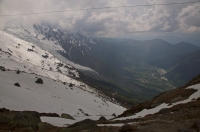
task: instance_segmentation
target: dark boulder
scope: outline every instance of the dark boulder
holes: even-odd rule
[[[33,49],[29,49],[28,47],[27,51],[31,52],[35,51]]]
[[[61,113],[61,117],[67,119],[75,120],[71,115],[63,113],[62,115]]]
[[[116,117],[116,114],[114,113],[113,112],[112,116]]]
[[[41,56],[46,59],[50,56],[47,55],[43,55]]]
[[[41,116],[54,117],[61,117],[56,113],[39,113],[40,118]]]
[[[10,112],[10,110],[5,108],[0,108],[0,113],[3,112]]]
[[[35,83],[42,84],[43,84],[43,80],[40,78],[38,78],[35,82]]]
[[[59,132],[79,132],[84,130],[87,131],[85,130],[90,131],[95,131],[98,127],[95,122],[95,121],[88,119],[81,121],[71,125],[66,128],[64,128]]]
[[[5,67],[1,66],[0,65],[0,70],[5,71],[6,71]]]
[[[17,70],[16,73],[18,74],[22,71],[19,70]]]
[[[104,122],[108,120],[103,116],[101,116],[98,121],[100,122]]]
[[[75,85],[71,83],[70,82],[69,87],[73,87]]]
[[[14,84],[14,86],[21,87],[19,83],[18,82]]]

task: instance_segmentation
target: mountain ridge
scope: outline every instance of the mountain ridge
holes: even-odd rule
[[[185,53],[186,56],[191,52],[198,50],[195,46],[191,45],[192,49],[188,51],[183,46],[183,52],[180,48],[172,49],[175,47],[180,47],[179,44],[175,46],[167,42],[160,39],[141,41],[132,40],[121,43],[108,43],[101,39],[95,38],[89,38],[83,35],[79,34],[69,34],[62,31],[58,29],[47,26],[37,24],[32,28],[35,29],[29,33],[37,39],[44,42],[43,46],[46,46],[48,49],[48,43],[51,49],[57,52],[53,54],[59,54],[71,61],[78,64],[89,67],[95,71],[94,73],[90,73],[85,71],[79,70],[89,76],[94,78],[94,82],[98,81],[99,82],[104,81],[106,85],[106,83],[114,84],[116,88],[120,87],[126,94],[126,98],[130,98],[129,93],[126,89],[130,89],[133,93],[137,91],[138,87],[143,88],[151,89],[160,92],[171,89],[176,85],[172,82],[177,80],[170,79],[170,76],[166,76],[169,71],[168,69],[173,68],[174,64],[177,61],[185,58],[178,55]],[[167,57],[170,62],[173,57],[178,58],[173,60],[173,64],[167,64],[168,68],[166,68],[161,65],[157,65],[156,61],[161,64],[163,64],[158,60],[165,60]],[[187,80],[180,80],[179,85],[185,84]],[[151,94],[148,98],[154,97]],[[186,48],[190,49],[190,47]],[[101,83],[98,85],[102,85]]]
[[[0,106],[1,108],[5,107],[14,110],[27,110],[41,112],[56,113],[60,115],[63,113],[66,113],[75,116],[78,120],[82,120],[82,115],[85,118],[90,116],[87,115],[94,115],[90,118],[95,118],[102,114],[107,116],[112,119],[114,110],[118,114],[125,109],[113,98],[109,97],[99,90],[89,86],[80,80],[79,71],[74,67],[69,64],[63,62],[47,51],[44,50],[39,47],[31,42],[26,41],[4,32],[0,30],[0,63],[0,82],[1,86],[0,91]]]

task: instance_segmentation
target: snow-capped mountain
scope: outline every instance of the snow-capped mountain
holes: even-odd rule
[[[3,107],[8,108],[12,110],[26,110],[42,112],[48,112],[60,114],[65,113],[69,114],[77,120],[73,121],[69,120],[68,124],[88,118],[97,119],[100,115],[104,115],[108,118],[113,118],[112,113],[121,114],[125,109],[118,104],[114,99],[104,95],[100,92],[80,81],[79,76],[78,70],[92,70],[88,68],[77,65],[59,56],[53,48],[60,51],[65,52],[59,45],[53,44],[49,48],[47,44],[50,41],[46,41],[41,42],[40,39],[34,38],[31,32],[22,27],[8,28],[7,27],[4,31],[0,31],[0,64],[1,68],[0,73],[0,107],[3,108]],[[37,84],[36,81],[39,77],[43,80],[43,84]],[[47,47],[47,50],[43,50]],[[17,82],[19,84],[15,86]]]
[[[64,52],[68,52],[67,53],[71,58],[70,51],[73,49],[71,48],[76,48],[78,51],[84,55],[84,51],[85,52],[92,49],[88,46],[88,43],[95,43],[93,40],[86,37],[78,33],[76,34],[70,34],[64,33],[64,32],[54,28],[42,26],[40,25],[35,25],[37,24],[33,25],[34,29],[35,29],[36,37],[44,42],[50,42],[55,44],[56,45],[63,47],[65,49]],[[61,52],[64,50],[60,50]]]
[[[64,50],[60,42],[54,38],[49,39],[48,36],[44,36],[48,34],[47,33],[47,30],[49,35],[51,34],[51,31],[58,33],[59,33],[59,30],[57,29],[48,28],[48,30],[44,27],[37,25],[41,28],[35,28],[38,26],[34,25],[33,27],[29,28],[28,28],[24,26],[12,24],[8,24],[2,29],[3,31],[16,37],[26,41],[29,42],[34,43],[32,44],[36,45],[42,49],[47,51],[49,52],[57,58],[62,61],[71,65],[76,68],[80,70],[86,70],[93,71],[93,70],[87,67],[82,66],[72,62],[68,60],[57,52],[67,53],[65,52],[68,52]],[[43,27],[44,29],[45,32],[42,31]],[[57,34],[56,36],[58,36]]]
[[[57,50],[60,54],[71,61],[72,61],[81,65],[89,67],[93,69],[97,72],[99,73],[100,72],[95,66],[94,68],[94,63],[99,61],[94,57],[93,58],[91,54],[92,50],[92,46],[97,44],[98,43],[99,44],[97,39],[92,39],[85,36],[79,33],[73,34],[67,33],[56,28],[54,28],[44,25],[35,24],[34,26],[33,24],[34,33],[33,35],[39,40],[45,43],[47,43],[53,45],[52,47]]]

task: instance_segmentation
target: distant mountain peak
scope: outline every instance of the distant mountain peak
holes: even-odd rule
[[[179,54],[185,54],[194,52],[200,50],[200,47],[197,46],[190,43],[185,42],[182,42],[175,44],[173,47],[174,50],[176,50],[176,53]]]
[[[190,46],[198,48],[200,48],[199,46],[186,42],[180,42],[174,45],[177,46]]]

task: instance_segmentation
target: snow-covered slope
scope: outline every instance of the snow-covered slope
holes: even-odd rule
[[[14,110],[28,110],[48,113],[48,112],[61,114],[63,113],[67,113],[73,116],[78,120],[82,117],[82,119],[87,118],[90,118],[90,116],[96,116],[101,115],[110,116],[114,113],[121,114],[125,109],[119,106],[108,101],[106,101],[107,99],[100,96],[97,92],[93,91],[89,92],[86,88],[70,87],[59,82],[33,74],[29,74],[25,73],[16,74],[16,72],[10,71],[0,71],[0,77],[1,75],[0,82],[1,86],[0,93],[0,107],[5,107]],[[43,79],[44,84],[39,84],[35,83],[37,77]],[[17,82],[22,86],[20,88],[13,85]],[[86,114],[91,115],[87,117]]]
[[[4,32],[0,31],[0,43],[1,43],[0,47],[2,51],[2,55],[1,60],[4,60],[3,66],[5,66],[9,68],[9,69],[13,69],[17,70],[18,69],[22,69],[27,72],[32,73],[34,73],[48,77],[55,80],[61,80],[59,81],[70,83],[72,80],[76,82],[75,80],[69,77],[70,76],[74,78],[78,77],[78,73],[76,69],[68,64],[66,64],[59,60],[54,56],[47,51],[43,50],[39,47],[31,43],[15,37]],[[13,62],[9,61],[13,59]],[[11,63],[15,63],[16,64],[13,64]],[[8,61],[7,62],[7,63],[4,62]],[[10,64],[6,64],[9,63],[10,63]]]
[[[28,28],[24,26],[12,24],[9,24],[3,28],[3,31],[16,37],[26,41],[34,44],[35,45],[36,45],[42,49],[47,51],[49,52],[57,58],[62,61],[66,63],[71,65],[77,69],[82,70],[86,70],[94,72],[93,70],[87,67],[82,66],[74,63],[68,60],[59,54],[58,52],[62,52],[64,53],[66,52],[61,46],[58,41],[57,41],[53,39],[46,39],[45,35],[43,34],[38,33],[38,32],[35,28],[31,27]],[[50,28],[49,29],[50,31]]]
[[[6,68],[8,70],[4,71],[0,70],[0,108],[4,107],[13,110],[28,110],[42,112],[47,112],[56,113],[60,114],[65,113],[72,115],[77,121],[82,120],[87,118],[98,119],[100,115],[104,115],[108,118],[113,118],[112,114],[114,113],[117,115],[122,113],[125,109],[119,105],[110,98],[104,95],[98,91],[77,80],[79,78],[79,74],[76,68],[58,59],[53,55],[49,52],[44,50],[38,46],[31,42],[26,41],[16,37],[3,31],[0,31],[0,65]],[[45,84],[39,84],[35,83],[37,78],[42,78],[44,83]],[[21,87],[13,86],[17,81]],[[22,71],[18,75],[16,72],[17,70]],[[70,121],[69,120],[69,124],[74,122]],[[69,86],[70,82],[73,86]]]

